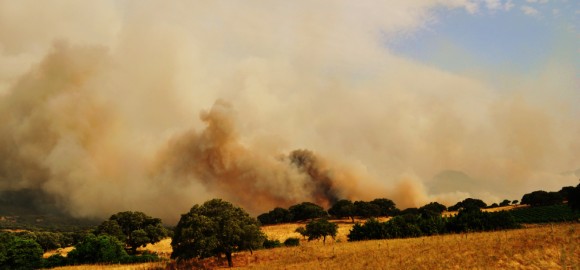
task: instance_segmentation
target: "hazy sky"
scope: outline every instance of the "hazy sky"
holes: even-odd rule
[[[478,197],[490,203],[521,198],[522,194],[538,189],[553,190],[578,183],[580,163],[580,49],[578,23],[580,9],[578,1],[423,0],[361,1],[314,0],[300,1],[54,1],[0,0],[0,191],[36,190],[73,215],[105,217],[120,210],[142,210],[172,222],[195,203],[219,196],[247,208],[253,214],[307,200],[325,204],[338,197],[360,200],[389,197],[401,208],[419,206],[434,200],[449,205],[467,197]]]
[[[580,56],[578,52],[580,45],[578,24],[580,15],[580,4],[575,1],[495,1],[481,1],[479,8],[471,12],[464,10],[444,10],[437,12],[435,21],[408,35],[387,43],[389,48],[410,58],[451,71],[460,73],[475,72],[493,73],[497,70],[504,72],[508,71],[528,76],[534,76],[542,71],[548,61],[555,58],[559,61],[570,63],[577,71],[580,64]]]

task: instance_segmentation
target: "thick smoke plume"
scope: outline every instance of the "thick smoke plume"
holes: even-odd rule
[[[359,180],[355,175],[351,175],[342,167],[330,168],[310,150],[294,150],[288,156],[272,153],[268,155],[260,154],[240,144],[232,117],[233,109],[227,102],[218,100],[209,111],[201,114],[201,118],[208,126],[201,132],[190,131],[171,140],[168,147],[161,155],[157,168],[165,173],[167,177],[177,180],[199,181],[212,193],[236,201],[252,211],[266,211],[274,205],[287,206],[304,201],[312,201],[323,206],[328,207],[342,197],[351,197],[357,191],[346,183]]]
[[[34,1],[0,1],[0,203],[10,200],[24,207],[22,200],[12,200],[22,193],[28,203],[49,211],[60,209],[78,217],[105,217],[122,210],[141,210],[171,223],[194,204],[217,196],[236,203],[254,213],[307,200],[327,206],[338,198],[365,200],[381,197],[392,198],[401,208],[421,205],[435,200],[449,204],[472,195],[491,202],[516,198],[535,189],[553,190],[577,183],[580,160],[580,109],[576,63],[554,51],[534,76],[508,73],[478,75],[449,72],[398,56],[389,50],[388,43],[436,21],[435,10],[460,9],[476,13],[478,2],[465,0],[439,1],[227,1],[96,1],[92,3],[61,0],[44,5]]]

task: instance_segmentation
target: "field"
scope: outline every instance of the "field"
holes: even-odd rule
[[[563,223],[555,225],[535,225],[522,229],[506,231],[449,235],[404,239],[381,240],[358,242],[346,242],[346,235],[352,223],[339,223],[339,236],[335,240],[329,239],[325,245],[320,241],[302,241],[300,247],[282,248],[239,253],[234,256],[234,266],[239,269],[580,269],[580,223]],[[67,267],[57,268],[62,270],[125,269],[159,269],[164,267],[166,263],[153,263],[149,264],[125,265],[102,265]],[[293,232],[295,228],[304,224],[287,224],[275,226],[267,226],[262,229],[272,239],[284,240],[289,237],[300,237]],[[167,256],[170,252],[170,240],[166,239],[160,243],[146,247],[148,250],[160,252]],[[225,268],[225,262],[209,259],[201,263],[210,268]]]

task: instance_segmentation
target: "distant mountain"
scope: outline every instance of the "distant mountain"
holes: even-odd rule
[[[23,229],[34,230],[38,229],[60,231],[71,231],[89,228],[100,223],[102,220],[90,219],[81,219],[73,217],[57,208],[55,200],[44,194],[41,190],[31,189],[24,189],[16,191],[0,191],[0,229]]]

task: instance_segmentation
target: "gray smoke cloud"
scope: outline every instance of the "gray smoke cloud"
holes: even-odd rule
[[[141,210],[172,223],[192,205],[217,196],[239,204],[254,213],[309,200],[326,206],[338,198],[369,199],[388,196],[400,207],[418,206],[434,200],[449,204],[472,195],[494,203],[504,198],[517,199],[524,193],[537,189],[552,190],[578,182],[573,172],[580,166],[578,83],[574,67],[558,60],[557,52],[538,77],[528,78],[503,73],[501,83],[426,66],[390,52],[383,42],[425,26],[436,18],[432,10],[440,8],[475,10],[472,1],[376,1],[356,3],[349,1],[312,1],[308,3],[261,1],[238,3],[211,2],[103,1],[82,4],[71,1],[54,1],[49,7],[34,1],[0,1],[0,192],[22,191],[45,198],[37,202],[53,204],[73,215],[83,217],[105,217],[119,210]]]

